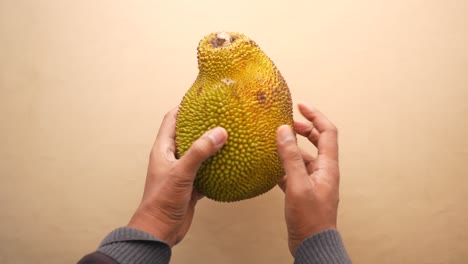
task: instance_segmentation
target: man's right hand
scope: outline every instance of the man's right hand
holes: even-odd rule
[[[278,151],[286,174],[278,184],[285,193],[285,215],[288,232],[288,243],[290,251],[293,256],[302,241],[315,234],[328,229],[336,229],[338,204],[339,200],[339,174],[337,129],[323,114],[313,107],[299,104],[299,110],[309,122],[301,122],[295,121],[294,126],[298,134],[307,138],[319,150],[316,157],[302,150],[298,146],[292,130],[289,126],[285,125],[278,128],[277,135]]]

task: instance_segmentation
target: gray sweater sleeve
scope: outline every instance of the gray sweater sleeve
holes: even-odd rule
[[[325,230],[310,237],[303,241],[297,250],[295,254],[295,264],[350,264],[351,261],[346,251],[339,233],[337,230]]]
[[[127,227],[121,227],[111,232],[101,243],[97,251],[110,257],[120,264],[164,264],[169,263],[171,255],[171,250],[168,244],[145,232],[140,230]]]
[[[169,263],[171,255],[171,249],[167,244],[153,236],[143,231],[126,227],[121,227],[111,232],[101,243],[96,253],[91,254],[93,261],[88,262],[84,261],[79,263],[98,263],[139,264],[165,264]],[[326,230],[312,236],[303,241],[295,253],[295,264],[347,264],[351,263],[345,249],[338,230]],[[107,262],[98,260],[98,257],[104,257],[110,257]],[[106,256],[100,256],[99,253],[104,255]]]

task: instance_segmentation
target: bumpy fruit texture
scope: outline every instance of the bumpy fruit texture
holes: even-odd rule
[[[274,64],[261,50],[256,43],[241,33],[211,33],[202,39],[198,47],[198,55],[199,75],[184,97],[179,109],[176,125],[176,142],[178,155],[182,156],[188,150],[192,143],[207,131],[218,126],[225,128],[228,133],[228,141],[220,151],[203,163],[197,174],[194,185],[198,192],[216,201],[237,201],[254,197],[264,193],[273,188],[284,174],[277,151],[276,140],[276,129],[283,124],[293,125],[291,96],[287,84]]]

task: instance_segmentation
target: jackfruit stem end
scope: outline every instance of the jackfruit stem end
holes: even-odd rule
[[[226,32],[220,32],[219,34],[218,32],[212,41],[213,48],[214,47],[216,48],[221,47],[225,47],[229,46],[232,42],[233,40],[231,36]]]

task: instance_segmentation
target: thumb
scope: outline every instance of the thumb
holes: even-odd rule
[[[287,177],[289,183],[294,182],[301,179],[301,178],[306,179],[308,175],[300,149],[297,144],[294,134],[291,128],[287,125],[283,125],[278,128],[277,133],[277,143],[278,153],[282,162],[285,173]]]
[[[197,139],[179,160],[181,166],[182,174],[194,177],[199,168],[203,162],[218,151],[224,145],[227,140],[228,135],[226,129],[219,127],[210,130]]]

